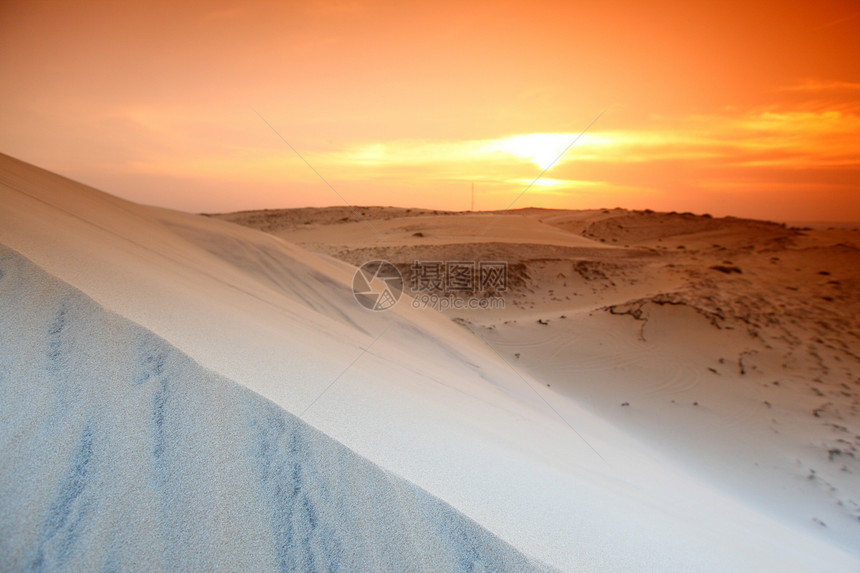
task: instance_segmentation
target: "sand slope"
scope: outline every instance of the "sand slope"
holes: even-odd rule
[[[262,396],[297,418],[277,414],[278,423],[261,420],[258,428],[278,428],[315,444],[295,453],[310,471],[360,455],[378,468],[428,492],[503,541],[495,557],[515,563],[517,553],[564,570],[591,571],[811,571],[856,570],[859,558],[812,533],[782,522],[712,483],[696,478],[586,408],[525,373],[513,369],[472,333],[437,314],[413,309],[407,302],[386,313],[369,313],[354,302],[350,289],[354,268],[332,258],[316,255],[269,235],[206,218],[134,205],[8,158],[0,156],[0,241],[107,310],[153,335],[208,372],[214,390],[225,378]],[[70,436],[39,433],[37,425],[15,434],[39,436],[42,444],[67,439],[66,452],[96,452],[96,435],[82,419]],[[191,431],[163,437],[187,460],[219,455],[220,441],[209,442]],[[348,483],[332,485],[332,502],[338,507],[375,505],[360,499],[381,490]],[[87,395],[97,405],[103,381],[87,382],[81,374],[63,381],[64,368],[54,375],[64,386]],[[15,319],[46,347],[44,325],[50,326],[60,308],[46,300],[42,322]],[[208,493],[205,504],[226,497],[231,490],[221,482],[207,482],[202,473],[187,484]],[[296,459],[274,447],[264,475],[278,475]],[[297,542],[315,519],[300,510],[288,542]],[[384,536],[373,534],[361,556],[383,555]],[[157,379],[140,387],[144,404],[153,405],[160,388]],[[397,505],[405,522],[421,521],[417,502]],[[455,559],[463,545],[442,531],[440,543],[451,543],[441,559]],[[260,488],[259,467],[255,482],[239,464],[234,472],[248,491]],[[153,455],[144,436],[127,446],[134,456]],[[225,401],[205,398],[208,384],[198,383],[193,392],[220,412]],[[281,488],[260,511],[289,505]],[[41,490],[29,494],[51,512],[52,492]],[[252,431],[235,447],[265,449]],[[101,361],[98,349],[83,344],[76,356]],[[97,409],[110,428],[126,420]],[[231,407],[224,411],[226,421],[248,422]],[[316,440],[297,419],[316,428],[329,438]],[[607,250],[591,239],[577,238],[564,248],[579,248],[583,240]],[[132,352],[121,338],[113,352]],[[141,360],[127,357],[118,364],[132,367]],[[14,478],[12,486],[27,490],[28,484]],[[203,406],[193,424],[204,424]],[[302,483],[325,483],[319,475]],[[87,404],[74,415],[94,412]],[[134,400],[132,391],[115,399]],[[6,360],[20,360],[17,348]],[[96,327],[81,323],[81,334]],[[314,497],[320,509],[330,506]]]
[[[0,429],[0,552],[3,570],[137,570],[230,571],[253,570],[500,571],[544,570],[455,510],[411,484],[388,473],[258,395],[203,368],[158,336],[109,312],[7,248],[0,248],[0,416],[4,421]]]

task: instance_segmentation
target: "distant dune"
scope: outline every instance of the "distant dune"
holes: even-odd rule
[[[523,209],[502,213],[446,213],[373,207],[335,208],[235,213],[218,217],[262,229],[306,247],[357,264],[377,257],[396,263],[409,283],[414,261],[502,260],[508,263],[509,277],[504,309],[485,310],[451,309],[444,310],[495,348],[513,367],[540,380],[554,392],[575,400],[633,434],[690,471],[723,486],[788,523],[860,552],[860,232],[847,226],[817,225],[815,229],[729,217],[616,209],[583,211]]]

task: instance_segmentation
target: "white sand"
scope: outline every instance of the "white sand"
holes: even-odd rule
[[[50,276],[12,250],[0,246],[0,415],[4,422],[0,429],[0,561],[3,570],[136,570],[243,571],[286,570],[465,571],[482,568],[497,571],[546,570],[430,494],[376,466],[256,394],[203,368],[149,331],[103,309],[75,289]]]
[[[860,557],[739,497],[734,490],[697,477],[565,395],[514,371],[478,339],[444,317],[399,304],[394,311],[373,315],[356,304],[349,289],[354,271],[346,264],[310,253],[268,235],[205,218],[134,205],[3,157],[0,191],[0,241],[118,315],[158,335],[206,369],[266,397],[385,470],[427,490],[530,557],[565,570],[600,571],[842,571],[860,568]],[[579,436],[537,397],[535,390],[552,403]]]

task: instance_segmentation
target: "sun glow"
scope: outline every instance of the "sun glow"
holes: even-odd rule
[[[610,189],[612,186],[604,181],[576,180],[566,179],[540,178],[536,180],[520,179],[513,179],[508,182],[511,184],[527,190],[532,194],[537,195],[553,195],[562,196],[577,191],[594,191]]]
[[[490,148],[495,151],[501,151],[530,161],[543,170],[547,170],[562,160],[577,147],[608,144],[609,140],[586,134],[558,133],[535,133],[514,136],[497,140],[490,144]]]
[[[568,184],[567,181],[549,178],[540,178],[534,181],[522,180],[517,181],[524,184],[540,187],[553,187],[562,186]]]

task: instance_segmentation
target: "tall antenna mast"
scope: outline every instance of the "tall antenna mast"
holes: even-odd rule
[[[475,205],[474,187],[474,183],[472,183],[471,192],[471,211],[474,211]]]

